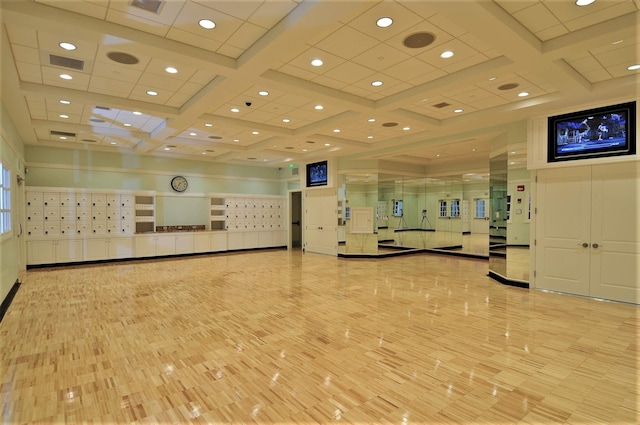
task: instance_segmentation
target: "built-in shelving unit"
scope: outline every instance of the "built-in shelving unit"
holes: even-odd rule
[[[225,230],[226,212],[226,199],[223,197],[210,196],[210,230]]]
[[[155,232],[155,208],[154,201],[155,199],[153,195],[135,195],[135,232],[140,233]]]

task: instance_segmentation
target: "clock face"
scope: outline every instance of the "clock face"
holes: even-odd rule
[[[187,189],[188,185],[188,183],[185,177],[181,176],[175,176],[171,181],[171,185],[172,189],[178,192],[183,192]]]

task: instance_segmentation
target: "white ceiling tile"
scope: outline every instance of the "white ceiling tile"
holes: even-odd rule
[[[48,66],[41,66],[43,83],[53,85],[60,87],[70,88],[82,90],[86,90],[88,86],[90,78],[90,75],[84,74],[80,72],[71,70],[50,67]],[[64,80],[59,77],[62,74],[67,74],[72,76],[73,80]]]
[[[532,32],[535,33],[555,26],[561,23],[546,6],[540,3],[517,12],[513,14],[514,17]]]
[[[38,44],[40,49],[59,56],[88,61],[93,61],[95,58],[98,46],[94,43],[85,41],[77,37],[71,37],[63,36],[47,31],[38,31]],[[69,42],[75,45],[76,49],[70,51],[63,49],[58,45],[62,42]]]
[[[539,3],[539,0],[495,0],[495,2],[499,4],[504,10],[511,14]]]
[[[95,76],[106,78],[116,79],[133,83],[137,82],[142,74],[142,70],[135,68],[129,68],[128,66],[119,64],[115,62],[111,62],[109,63],[102,63],[98,66],[94,67],[93,74]]]
[[[138,79],[138,84],[147,86],[152,87],[152,90],[159,91],[163,91],[165,90],[177,92],[181,88],[184,83],[182,81],[174,79],[170,77],[166,77],[147,73],[143,73],[139,80]]]
[[[628,66],[636,64],[638,59],[640,56],[640,50],[638,50],[639,45],[627,45],[627,46],[616,48],[608,52],[601,52],[595,57],[598,61],[607,67],[618,65],[623,65]]]
[[[28,47],[36,48],[40,47],[38,45],[37,33],[34,29],[8,23],[5,25],[9,39],[12,44],[17,44]]]
[[[217,49],[217,53],[218,53],[225,56],[236,59],[240,57],[244,52],[244,49],[239,48],[228,44],[223,44],[222,46]]]
[[[412,26],[422,21],[422,18],[410,10],[400,5],[394,1],[384,1],[377,4],[347,23],[348,25],[362,33],[381,41],[386,40],[396,35],[408,26]],[[381,28],[376,25],[376,21],[383,17],[389,17],[393,19],[393,24],[386,28]]]
[[[364,77],[374,76],[376,74],[373,70],[352,62],[346,62],[327,72],[324,76],[346,83],[351,84],[362,79]]]
[[[327,73],[326,72],[345,62],[346,60],[338,56],[314,47],[310,47],[305,51],[290,60],[288,64],[304,70],[309,73],[307,75]],[[323,61],[323,65],[319,67],[312,66],[311,61],[315,59],[320,59]]]
[[[324,75],[319,76],[312,79],[314,83],[322,85],[328,87],[340,90],[341,89],[342,89],[349,84],[348,83],[330,78]]]
[[[428,20],[431,24],[435,25],[443,31],[455,38],[462,36],[466,33],[465,29],[457,25],[443,15],[441,14],[432,15]]]
[[[568,22],[574,20],[579,20],[589,15],[598,15],[602,16],[601,21],[609,19],[607,9],[616,9],[621,5],[625,8],[630,5],[633,9],[633,5],[631,2],[624,0],[607,0],[605,1],[597,1],[585,7],[580,7],[576,5],[574,1],[567,1],[563,2],[559,1],[545,1],[544,4],[557,18],[563,22]],[[626,13],[632,12],[634,10],[628,8]]]
[[[196,67],[187,65],[168,58],[151,58],[145,70],[145,73],[153,74],[183,81],[187,81],[196,73],[197,69]],[[166,70],[167,67],[174,67],[178,72],[174,74],[168,73]]]
[[[207,84],[214,79],[215,75],[210,72],[203,70],[199,69],[190,77],[189,82],[203,86]]]
[[[476,37],[468,33],[458,36],[458,39],[475,50],[484,54],[484,52],[492,50],[492,47],[483,41]]]
[[[245,50],[252,46],[256,42],[265,34],[267,30],[257,25],[248,22],[244,22],[238,30],[228,39],[226,43],[231,46],[239,48]]]
[[[405,7],[424,19],[428,19],[436,14],[437,12],[433,10],[431,5],[426,1],[404,0],[398,0],[398,3]]]
[[[568,20],[565,24],[569,30],[573,31],[593,25],[621,16],[631,13],[637,13],[637,8],[630,2],[624,2],[601,9],[600,11],[595,11],[590,14],[574,19]],[[603,2],[599,3],[597,2],[592,5],[606,5],[608,2]]]
[[[164,90],[158,91],[158,96],[152,96],[145,93],[149,90],[156,90],[157,92],[157,87],[138,84],[134,88],[129,97],[130,99],[142,101],[155,104],[163,104],[169,100],[175,93],[169,90]]]
[[[12,49],[14,60],[20,62],[40,66],[40,53],[38,49],[24,46],[20,45],[12,45],[11,47]]]
[[[165,24],[163,24],[138,16],[134,17],[114,8],[110,8],[107,13],[106,20],[118,24],[160,36],[164,36],[167,32],[170,26]]]
[[[136,22],[142,22],[147,21],[156,23],[165,26],[169,26],[174,22],[187,0],[171,0],[167,1],[162,1],[160,8],[155,12],[148,11],[132,5],[132,1],[110,1],[110,7],[108,17],[110,17],[112,13],[119,12],[122,14],[131,16],[130,20]]]
[[[350,27],[344,26],[338,30],[317,43],[316,47],[346,59],[350,59],[367,50],[379,44],[377,40]]]
[[[426,72],[422,75],[408,80],[411,85],[416,86],[432,81],[436,80],[448,74],[442,70],[436,69],[430,72]]]
[[[559,24],[537,32],[535,34],[538,39],[542,41],[546,41],[566,34],[570,32],[563,24]]]
[[[460,60],[455,61],[441,68],[446,72],[450,74],[470,67],[479,64],[488,60],[488,58],[482,54],[478,53]]]
[[[411,56],[389,45],[383,43],[356,56],[351,60],[354,62],[377,71],[382,71],[386,69],[410,58]]]
[[[481,110],[491,108],[509,103],[507,100],[499,96],[492,96],[490,97],[475,101],[469,101],[467,104],[471,107],[477,110]]]
[[[223,43],[222,41],[204,37],[182,29],[173,27],[167,32],[166,39],[174,40],[186,44],[198,47],[209,51],[216,52],[221,47]]]
[[[266,29],[270,29],[274,26],[296,7],[296,3],[288,0],[273,0],[264,2],[246,19],[251,23]],[[247,13],[249,8],[243,8],[243,13]]]
[[[626,68],[632,64],[636,64],[639,62],[631,62],[627,63],[606,65],[606,69],[609,74],[615,78],[626,77],[632,75],[637,75],[638,71],[630,71]]]
[[[418,59],[414,58],[410,58],[393,66],[385,70],[385,74],[396,75],[402,75],[405,80],[411,80],[418,77],[425,75],[427,73],[435,71],[437,69],[430,65]]]
[[[148,119],[145,124],[141,127],[140,126],[140,130],[146,132],[150,132],[157,128],[164,120],[159,118],[155,118],[151,117],[153,118]]]
[[[107,12],[107,6],[98,2],[75,1],[63,0],[37,0],[37,2],[50,5],[76,13],[100,19],[104,19]]]
[[[236,6],[246,4],[243,0],[242,2],[218,2],[214,3],[208,2],[207,5],[216,6],[216,10],[199,3],[189,2],[185,5],[173,23],[173,28],[192,33],[206,39],[215,40],[224,43],[241,27],[243,20],[226,13],[223,11],[218,11],[218,6],[236,3]],[[202,19],[209,19],[215,22],[215,28],[208,30],[201,27],[198,23]]]
[[[306,69],[301,68],[293,66],[288,64],[284,64],[277,70],[285,74],[287,74],[298,78],[311,80],[318,75]]]
[[[603,69],[602,64],[595,58],[589,55],[589,57],[582,59],[574,61],[568,63],[577,71],[581,73],[597,70]]]
[[[102,77],[98,76],[93,76],[91,79],[88,90],[92,92],[110,94],[114,96],[124,97],[126,98],[131,92],[135,84],[128,81]]]

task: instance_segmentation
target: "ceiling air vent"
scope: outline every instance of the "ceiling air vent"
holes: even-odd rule
[[[55,136],[75,137],[76,137],[76,133],[59,131],[52,130],[51,132],[50,130],[50,135]]]
[[[50,64],[56,66],[68,68],[83,71],[85,62],[84,61],[50,54],[49,56]]]
[[[131,6],[135,7],[154,13],[158,13],[159,8],[162,4],[162,0],[132,0]]]
[[[299,168],[295,167],[297,168],[292,168],[291,170],[292,176],[296,176],[299,175]]]
[[[450,104],[446,102],[442,102],[434,105],[433,106],[437,108],[442,108],[450,106]]]
[[[97,105],[93,108],[95,109],[109,111],[112,109],[108,107],[100,106]]]

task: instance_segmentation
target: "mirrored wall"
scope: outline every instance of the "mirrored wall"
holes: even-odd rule
[[[342,185],[339,192],[339,211],[343,211],[343,220],[339,220],[339,252],[348,255],[366,254],[370,255],[419,250],[443,250],[482,257],[488,257],[489,209],[489,186],[488,173],[444,176],[433,178],[420,178],[389,174],[346,174],[342,176]],[[374,224],[373,234],[352,233],[350,214],[351,208],[371,208]]]

